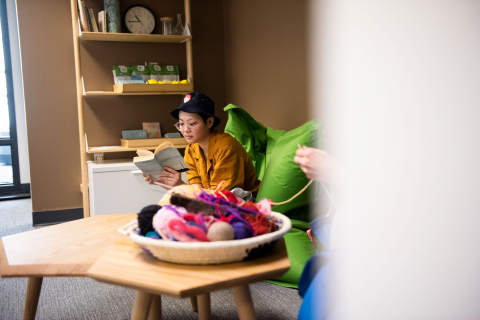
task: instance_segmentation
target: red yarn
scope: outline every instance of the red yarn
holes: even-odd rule
[[[274,221],[270,220],[270,222],[265,215],[261,214],[257,214],[256,217],[246,215],[244,218],[250,223],[253,229],[256,236],[257,236],[268,233],[274,230],[275,225]]]
[[[230,221],[232,217],[228,217],[228,218],[222,215],[218,204],[216,206],[217,212],[219,216],[219,220],[217,221],[223,221],[228,222]]]
[[[258,211],[258,210],[255,203],[251,202],[252,201],[249,201],[245,202],[242,206],[242,207],[253,210]]]
[[[192,242],[201,241],[208,242],[210,241],[202,229],[198,227],[194,226],[186,225],[183,221],[175,219],[176,220],[170,220],[168,224],[168,229],[173,236],[179,241],[188,242]]]
[[[235,204],[237,203],[237,197],[231,192],[227,190],[219,190],[214,193],[216,197],[218,197],[225,198],[221,196],[224,195],[228,200],[229,201]]]
[[[187,212],[188,213],[184,214],[183,219],[186,221],[192,221],[200,225],[202,225],[202,219],[199,214],[198,214]]]

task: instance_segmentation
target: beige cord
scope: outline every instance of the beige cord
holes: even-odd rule
[[[218,191],[225,183],[224,179],[223,181],[222,179],[217,186],[215,190],[216,191]]]
[[[280,205],[285,204],[293,200],[294,199],[307,189],[313,181],[313,179],[311,179],[306,186],[291,198],[288,200],[281,202],[275,203],[277,202],[271,202],[271,205]],[[327,212],[327,216],[330,214],[331,210],[332,202],[335,207],[338,211],[338,208],[334,201],[333,202],[333,198],[328,191],[323,185],[321,182],[321,187],[324,189],[331,201],[330,204],[330,209],[328,213]],[[297,144],[299,149],[303,149],[305,147],[298,144]],[[332,189],[332,195],[333,193],[333,187]]]
[[[230,201],[228,199],[225,195],[220,192],[217,193],[220,194],[225,200]]]
[[[301,190],[291,198],[288,200],[281,202],[277,203],[275,202],[271,202],[272,205],[280,205],[285,204],[293,200],[294,199],[307,189],[313,181],[313,179],[311,179],[307,185]]]

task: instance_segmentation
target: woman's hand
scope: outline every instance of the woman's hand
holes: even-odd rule
[[[153,184],[153,179],[152,181],[151,176],[146,176],[145,173],[142,172],[142,174],[145,179],[145,182],[146,180],[149,184]]]
[[[294,158],[294,162],[298,164],[305,173],[309,179],[313,179],[317,181],[328,182],[336,184],[337,181],[342,172],[342,166],[338,163],[336,159],[326,152],[318,149],[307,147],[302,147],[296,151],[296,155]]]
[[[181,179],[181,177],[180,173],[173,169],[168,167],[164,167],[165,171],[160,172],[164,175],[164,176],[160,178],[159,182],[168,185],[172,186],[176,186],[184,184],[184,183]]]

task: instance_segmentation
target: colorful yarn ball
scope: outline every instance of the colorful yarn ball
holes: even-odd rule
[[[213,193],[215,194],[215,195],[235,204],[237,204],[237,202],[238,198],[231,192],[227,190],[219,190]]]
[[[243,239],[253,237],[254,235],[250,228],[242,221],[238,221],[238,220],[232,223],[231,224],[231,225],[234,230],[235,235],[235,239]]]
[[[271,232],[275,229],[276,226],[273,220],[269,220],[266,215],[260,214],[259,214],[255,216],[255,217],[247,215],[244,217],[251,225],[253,229],[256,236],[257,236]]]
[[[185,224],[190,226],[194,226],[200,228],[201,228],[201,225],[193,221],[185,221]]]
[[[186,209],[182,207],[178,207],[170,205],[165,205],[160,209],[154,217],[152,223],[153,227],[162,238],[167,238],[164,240],[172,240],[173,236],[170,232],[168,227],[168,223],[173,220],[178,220],[184,222],[181,216],[187,213]]]
[[[256,204],[250,201],[245,202],[242,206],[242,207],[253,210],[258,211]]]
[[[138,224],[141,234],[145,236],[149,231],[154,231],[154,229],[152,225],[152,220],[154,216],[162,207],[157,205],[151,205],[144,207],[137,216]]]
[[[229,223],[223,221],[219,221],[214,223],[209,227],[207,234],[207,237],[212,241],[223,241],[234,240],[235,236],[235,232],[233,228]]]
[[[190,221],[194,222],[200,226],[202,225],[202,217],[200,214],[190,213],[192,212],[187,212],[183,217],[184,220],[186,221]]]
[[[261,199],[256,205],[256,206],[258,210],[261,214],[269,216],[271,213],[271,200],[265,199]]]
[[[187,242],[204,242],[209,241],[207,236],[200,226],[199,226],[194,222],[186,222],[182,220],[177,219],[173,219],[168,222],[168,230],[171,235],[178,241]]]
[[[202,217],[204,221],[204,225],[207,230],[208,230],[210,226],[214,223],[216,219],[212,216],[202,216]]]
[[[161,239],[161,238],[157,232],[155,231],[150,231],[144,236],[147,237],[155,239]]]

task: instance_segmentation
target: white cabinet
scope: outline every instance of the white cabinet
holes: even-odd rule
[[[155,185],[150,185],[145,181],[141,171],[134,165],[132,161],[120,160],[111,160],[98,163],[91,161],[87,161],[88,171],[88,175],[90,206],[90,216],[111,214],[128,213],[138,213],[143,207],[153,204],[157,204],[166,192],[162,187]],[[184,181],[187,180],[183,172],[182,177]]]

